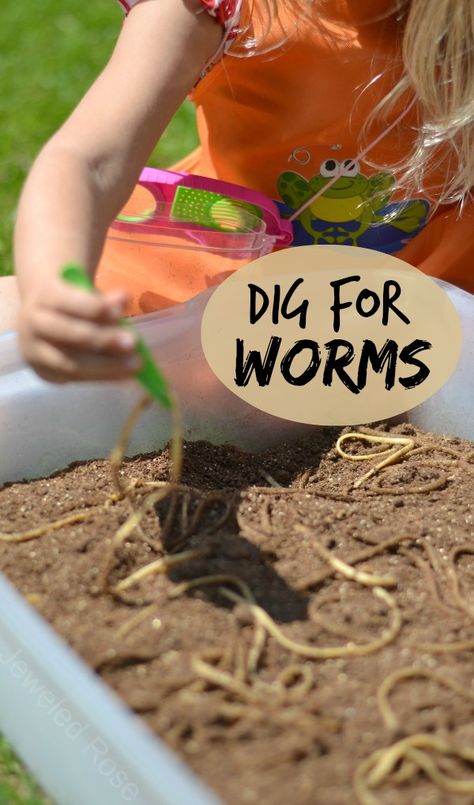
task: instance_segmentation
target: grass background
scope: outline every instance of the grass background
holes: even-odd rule
[[[11,234],[17,200],[28,169],[43,144],[65,119],[105,64],[120,30],[124,14],[114,0],[11,0],[3,0],[1,11],[0,40],[0,118],[2,122],[0,130],[0,275],[13,273],[11,250]],[[165,167],[194,148],[197,143],[193,105],[187,101],[171,123],[149,161],[151,165]]]
[[[62,123],[107,61],[120,30],[123,15],[118,4],[111,0],[11,0],[3,0],[1,11],[0,40],[0,191],[0,276],[13,273],[11,239],[15,210],[19,194],[30,165],[43,144]],[[49,801],[21,766],[5,739],[0,736],[0,805],[46,805]],[[165,167],[194,148],[197,143],[193,105],[187,101],[175,116],[149,161],[151,165]]]

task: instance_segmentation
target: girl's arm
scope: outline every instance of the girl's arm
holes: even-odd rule
[[[42,377],[59,382],[74,379],[110,379],[130,376],[137,368],[132,336],[116,323],[127,299],[121,291],[101,296],[71,287],[59,279],[60,267],[67,262],[79,262],[93,275],[100,257],[108,227],[130,195],[142,168],[170,119],[197,79],[202,68],[218,49],[222,38],[222,28],[206,13],[195,13],[202,8],[198,0],[141,0],[128,15],[110,62],[67,121],[46,145],[35,162],[21,196],[15,231],[15,259],[22,303],[19,322],[20,340],[25,357]]]

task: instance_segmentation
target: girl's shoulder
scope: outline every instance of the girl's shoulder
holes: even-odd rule
[[[205,77],[215,64],[219,62],[223,55],[228,52],[234,40],[238,35],[243,0],[195,0],[197,11],[195,13],[206,12],[216,19],[216,22],[221,25],[223,32],[223,37],[220,45],[217,51],[203,68],[198,79],[198,84],[201,79]],[[117,0],[117,1],[127,16],[133,7],[141,2],[141,0]]]
[[[226,39],[230,39],[236,36],[241,10],[242,0],[197,0],[201,6],[203,11],[207,11],[211,16],[215,17],[226,33]],[[127,15],[132,7],[141,1],[139,0],[117,0]]]

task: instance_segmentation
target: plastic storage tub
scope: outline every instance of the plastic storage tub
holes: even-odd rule
[[[48,792],[61,805],[115,805],[128,801],[143,805],[216,805],[217,799],[137,720],[0,575],[0,728]],[[19,356],[15,332],[0,336],[0,483],[45,475],[79,459],[107,456],[120,428],[139,392],[135,383],[55,386],[42,382],[26,367]],[[200,321],[211,288],[185,304],[143,317],[136,322],[182,400],[186,438],[230,442],[253,451],[308,429],[254,410],[219,383],[207,365],[200,344]],[[457,309],[463,325],[464,341],[461,361],[446,385],[432,398],[403,417],[424,429],[474,439],[473,395],[474,391],[474,296],[442,283]],[[136,428],[129,454],[161,448],[169,438],[169,418],[155,406],[148,411]],[[67,724],[57,724],[61,708],[69,713]]]
[[[128,803],[141,805],[219,805],[217,798],[135,717],[111,691],[69,648],[19,595],[0,574],[0,729],[44,788],[58,805],[118,805]]]
[[[16,333],[12,332],[0,336],[0,483],[46,475],[77,460],[106,457],[114,444],[123,421],[141,392],[135,382],[116,384],[97,383],[57,386],[41,381],[23,362],[18,350]],[[207,364],[200,344],[200,322],[211,288],[188,302],[135,320],[140,331],[154,352],[181,401],[185,428],[185,437],[192,440],[206,439],[216,443],[229,442],[254,451],[307,431],[309,426],[292,423],[261,412],[243,402],[219,382]],[[445,386],[426,402],[404,415],[404,419],[434,433],[456,435],[474,440],[474,296],[441,282],[456,307],[463,325],[464,341],[460,362]],[[170,417],[154,405],[143,416],[135,430],[130,444],[129,455],[161,449],[170,437]]]
[[[147,168],[142,171],[139,183],[119,216],[111,225],[96,276],[96,285],[101,291],[123,286],[130,292],[131,300],[128,311],[130,315],[138,315],[187,301],[206,289],[219,283],[230,273],[274,249],[276,245],[285,246],[290,244],[293,236],[291,223],[281,218],[276,204],[261,194],[232,184],[176,172]]]

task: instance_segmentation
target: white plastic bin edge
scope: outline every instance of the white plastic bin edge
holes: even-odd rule
[[[0,729],[57,805],[170,805],[218,805],[218,801],[175,755],[144,726],[54,632],[11,586],[4,577],[0,576]]]

